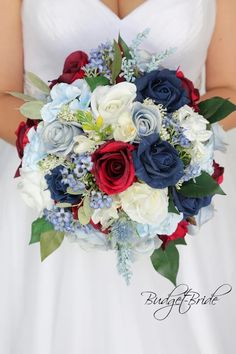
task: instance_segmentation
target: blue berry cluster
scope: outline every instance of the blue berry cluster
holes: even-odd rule
[[[65,232],[63,231],[69,232],[73,232],[74,229],[73,224],[73,217],[71,212],[66,210],[63,208],[59,208],[55,206],[50,210],[44,209],[44,216],[48,222],[49,221],[52,225],[53,224],[55,230],[58,231]]]
[[[88,172],[92,170],[93,164],[91,159],[91,155],[85,154],[79,155],[73,154],[70,156],[71,160],[71,164],[73,168],[64,167],[61,171],[63,177],[62,180],[63,183],[66,184],[75,192],[82,190],[85,188],[85,184],[79,180]]]
[[[97,192],[93,191],[91,192],[90,201],[90,207],[94,209],[105,208],[110,208],[112,204],[113,201],[112,198],[105,194],[100,193],[102,192]]]

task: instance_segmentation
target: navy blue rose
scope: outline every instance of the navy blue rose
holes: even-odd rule
[[[188,97],[187,92],[184,88],[181,80],[176,75],[176,71],[172,70],[164,69],[162,70],[155,70],[148,73],[141,77],[136,79],[135,84],[137,88],[137,101],[143,102],[146,98],[150,98],[157,104],[162,104],[166,108],[168,112],[172,112],[180,108],[186,104],[190,104],[190,100]]]
[[[190,216],[194,216],[197,215],[200,209],[207,206],[211,203],[212,197],[213,196],[209,196],[198,198],[192,198],[184,196],[181,193],[177,192],[175,188],[174,187],[172,191],[174,203],[178,210],[183,213],[185,218]]]
[[[72,204],[79,203],[82,197],[81,195],[71,195],[67,193],[67,191],[68,185],[62,181],[63,177],[61,170],[62,171],[64,167],[63,168],[62,164],[51,170],[51,173],[46,175],[45,178],[47,182],[48,188],[51,194],[51,198],[57,202],[64,203],[68,203]]]
[[[133,158],[135,169],[136,176],[143,181],[153,188],[158,188],[160,189],[175,185],[180,179],[184,174],[184,166],[182,161],[179,157],[178,153],[169,143],[165,141],[161,141],[158,134],[153,134],[143,137],[137,149],[133,153]]]

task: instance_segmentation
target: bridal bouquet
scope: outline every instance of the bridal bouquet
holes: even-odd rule
[[[80,244],[85,249],[96,248],[116,251],[118,272],[129,282],[132,272],[132,263],[138,254],[146,253],[157,271],[175,283],[179,264],[178,244],[186,244],[184,238],[189,229],[208,220],[213,212],[212,199],[216,194],[224,194],[221,188],[223,169],[214,160],[214,151],[217,147],[217,122],[235,110],[235,106],[227,100],[217,97],[198,103],[199,92],[180,70],[171,70],[162,67],[161,63],[171,52],[152,54],[140,49],[140,44],[146,36],[146,32],[138,35],[129,47],[120,36],[117,42],[101,44],[89,54],[79,51],[70,54],[66,60],[62,74],[48,85],[32,73],[27,73],[26,80],[40,92],[40,99],[14,92],[10,93],[26,101],[20,109],[21,113],[28,118],[26,122],[22,122],[17,130],[17,150],[22,161],[17,173],[20,177],[19,188],[26,203],[37,209],[39,217],[32,224],[31,244],[39,241],[42,261],[60,246],[65,237]]]

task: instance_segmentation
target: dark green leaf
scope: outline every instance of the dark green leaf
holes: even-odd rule
[[[151,259],[154,269],[166,278],[170,280],[175,286],[176,284],[176,280],[179,267],[179,253],[174,243],[170,242],[164,251],[161,247],[159,249],[155,250],[151,256]]]
[[[94,91],[96,87],[101,86],[105,86],[110,84],[110,82],[108,78],[101,76],[96,76],[98,77],[88,78],[89,77],[85,78],[85,79],[91,90],[92,91]]]
[[[64,234],[65,233],[53,230],[51,231],[45,232],[41,234],[40,241],[41,261],[42,261],[57,249],[61,244],[64,238]]]
[[[53,225],[44,218],[42,217],[43,218],[39,218],[32,223],[32,227],[30,244],[32,244],[40,241],[40,237],[42,233],[53,230]]]
[[[122,48],[124,55],[127,59],[132,59],[132,58],[129,47],[128,46],[121,36],[120,37],[120,33],[119,35],[118,42],[119,44]]]
[[[186,240],[185,242],[185,238],[179,238],[173,241],[170,242],[174,242],[175,245],[187,245]]]
[[[199,103],[200,113],[202,115],[212,124],[217,122],[223,119],[229,115],[236,110],[236,105],[231,102],[227,99],[226,99],[219,97],[214,97],[210,99],[208,99]]]
[[[226,195],[218,184],[210,175],[205,172],[202,172],[202,174],[194,180],[193,179],[189,181],[184,183],[179,191],[181,194],[187,197],[199,198],[211,195],[219,194],[222,195]]]
[[[114,40],[113,48],[114,50],[114,59],[112,65],[112,82],[115,83],[117,76],[120,74],[122,62],[122,56],[120,48],[118,43]]]
[[[169,196],[169,201],[168,212],[171,213],[180,214],[176,207],[175,206],[172,195],[170,193]]]

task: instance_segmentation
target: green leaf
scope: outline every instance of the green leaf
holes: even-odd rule
[[[26,75],[26,79],[27,79],[37,88],[44,93],[48,95],[49,95],[50,91],[49,86],[36,75],[31,72],[27,72]]]
[[[33,101],[37,100],[35,98],[28,95],[26,95],[22,93],[11,91],[6,93],[8,93],[8,94],[12,96],[20,99],[27,102],[28,101]]]
[[[90,216],[86,215],[85,211],[83,207],[83,206],[79,208],[78,213],[78,219],[80,223],[80,224],[85,225],[87,225],[88,224],[90,220]]]
[[[179,215],[180,214],[176,207],[175,206],[172,195],[170,193],[169,196],[169,201],[168,212],[170,213],[174,213]]]
[[[214,97],[210,99],[208,99],[199,103],[200,113],[202,115],[212,124],[217,122],[223,119],[235,111],[236,111],[236,105],[231,102],[227,99],[226,99],[219,97]]]
[[[124,55],[127,59],[132,59],[132,58],[129,47],[128,46],[121,36],[120,37],[120,33],[119,35],[118,42],[119,44],[122,48]]]
[[[72,206],[72,204],[68,203],[58,203],[57,202],[56,207],[61,208],[68,208]]]
[[[211,195],[211,196],[216,194],[225,195],[225,194],[221,188],[218,184],[210,175],[205,172],[202,172],[202,174],[194,180],[193,179],[189,181],[184,183],[181,187],[179,191],[179,193],[187,197],[198,198],[199,198]]]
[[[92,91],[94,91],[96,87],[101,86],[105,86],[110,84],[110,82],[108,78],[101,76],[96,76],[98,77],[87,78],[89,77],[85,78],[85,79],[91,90]]]
[[[154,269],[166,278],[170,280],[175,286],[176,284],[176,280],[179,267],[179,253],[174,243],[170,242],[164,251],[161,247],[159,249],[155,250],[151,256],[151,259]]]
[[[61,244],[64,238],[64,234],[65,233],[53,230],[51,231],[45,232],[41,234],[40,241],[41,261],[42,261],[57,249]]]
[[[28,118],[41,120],[42,119],[41,114],[41,110],[44,105],[44,102],[40,101],[30,101],[32,102],[27,102],[23,104],[20,108],[20,111],[22,115]]]
[[[53,225],[44,218],[42,217],[43,218],[39,218],[32,223],[31,239],[29,244],[32,244],[40,241],[40,237],[42,233],[53,230],[54,229]]]
[[[179,238],[170,242],[174,242],[175,245],[187,245],[186,240],[185,242],[185,238]]]
[[[112,65],[112,82],[115,83],[117,76],[120,74],[122,62],[122,56],[120,48],[118,43],[114,40],[113,48],[114,50],[114,59]]]
[[[84,212],[87,217],[89,217],[89,221],[90,219],[92,214],[92,210],[90,206],[90,200],[88,195],[84,198],[83,205]]]
[[[71,195],[80,195],[84,193],[85,191],[85,189],[81,190],[75,191],[70,187],[67,188],[67,193]]]

